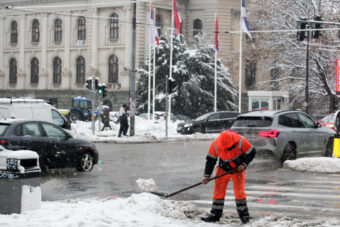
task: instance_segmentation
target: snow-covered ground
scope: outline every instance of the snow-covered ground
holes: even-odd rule
[[[208,224],[200,220],[200,217],[208,215],[209,210],[197,207],[189,202],[166,200],[154,195],[147,193],[140,194],[133,194],[127,198],[110,198],[98,200],[93,200],[50,202],[42,202],[42,208],[37,210],[27,211],[20,214],[4,215],[0,215],[0,227],[12,227],[16,226],[33,227],[39,226],[50,227],[100,227],[106,227],[121,226],[128,227],[133,226],[146,227],[159,226],[157,227],[176,226],[237,226],[241,223],[238,217],[225,215],[218,224]],[[304,220],[285,217],[258,217],[254,216],[252,220],[251,224],[244,226],[260,227],[267,226],[265,227],[308,226],[340,226],[340,220],[336,219],[319,220]]]
[[[71,132],[74,136],[78,138],[82,138],[90,140],[94,142],[115,142],[119,143],[148,142],[155,142],[165,140],[181,140],[204,139],[215,139],[219,134],[204,134],[198,133],[190,135],[182,135],[177,132],[177,125],[180,121],[173,122],[169,120],[168,131],[168,135],[167,139],[165,129],[166,127],[164,119],[154,120],[147,120],[136,115],[135,120],[135,136],[131,137],[125,137],[123,136],[118,138],[118,134],[120,125],[110,121],[110,123],[112,130],[109,130],[109,128],[105,128],[104,132],[99,130],[98,120],[95,124],[95,135],[92,134],[91,122],[87,122],[79,121],[71,125]],[[101,122],[101,128],[103,125]],[[129,130],[128,133],[129,136]]]
[[[300,158],[296,160],[289,160],[284,162],[283,167],[286,168],[298,171],[310,172],[325,173],[340,173],[340,159],[338,158],[322,157],[317,157],[313,158]]]

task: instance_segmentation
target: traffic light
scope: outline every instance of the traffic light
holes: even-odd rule
[[[90,90],[98,90],[98,78],[94,78],[94,84],[93,81],[93,77],[89,78],[86,80],[86,88]]]
[[[90,78],[86,80],[86,88],[90,90],[92,90],[92,78]]]
[[[98,94],[102,96],[103,98],[107,96],[107,89],[106,91],[107,86],[104,84],[100,84],[98,87]]]
[[[313,38],[316,39],[317,39],[322,35],[320,30],[316,30],[314,31],[313,32]],[[315,23],[314,28],[315,29],[322,29],[323,27],[321,23]],[[322,21],[322,20],[321,16],[318,15],[314,17],[314,21]]]
[[[307,25],[307,18],[300,18],[300,19],[297,23],[299,31],[297,32],[297,38],[299,41],[303,41],[306,38],[305,31],[300,31],[301,30],[305,30]]]
[[[168,90],[170,94],[174,92],[175,87],[176,89],[177,84],[175,80],[173,79],[168,79]]]
[[[95,78],[95,83],[93,91],[94,90],[98,90],[98,84],[99,82],[97,78]]]

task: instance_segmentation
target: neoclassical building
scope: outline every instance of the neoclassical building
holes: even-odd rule
[[[108,84],[108,95],[105,100],[116,110],[122,103],[128,102],[129,94],[129,76],[131,64],[132,25],[133,7],[132,1],[114,0],[102,0],[98,1],[90,0],[1,0],[0,8],[0,97],[21,97],[26,96],[38,98],[49,99],[60,108],[68,108],[71,104],[71,98],[78,96],[91,96],[85,86],[86,79],[93,76],[99,77],[100,82]],[[215,12],[219,16],[220,40],[220,46],[219,57],[223,59],[229,67],[236,86],[238,86],[238,59],[230,60],[230,56],[238,51],[239,43],[239,36],[223,32],[239,30],[240,0],[212,0],[208,2],[203,0],[177,0],[178,9],[182,19],[182,33],[190,46],[195,35],[201,35],[208,42],[214,43]],[[136,58],[137,68],[141,67],[148,54],[150,30],[149,26],[150,18],[148,1],[137,2],[137,43]],[[159,32],[170,35],[172,0],[153,0],[153,6],[156,10]],[[248,103],[243,103],[243,109],[248,109]],[[243,93],[247,92],[247,87],[243,86]],[[243,76],[243,84],[246,82]]]

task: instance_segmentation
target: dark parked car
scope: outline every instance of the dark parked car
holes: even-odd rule
[[[233,124],[229,131],[245,136],[255,147],[258,154],[270,153],[283,162],[287,160],[291,160],[305,156],[332,156],[333,150],[333,137],[335,132],[329,128],[325,127],[322,127],[320,123],[315,123],[310,116],[303,112],[299,111],[284,111],[256,111],[243,114],[238,116],[237,120]]]
[[[222,112],[211,112],[203,115],[193,120],[187,122],[179,123],[177,126],[177,132],[181,134],[189,134],[197,132],[204,133],[211,133],[220,132],[223,130],[229,129],[234,121],[238,115],[238,113],[236,112],[228,111],[224,111]]]
[[[39,156],[40,167],[44,170],[48,170],[50,168],[75,167],[80,171],[84,171],[86,172],[91,171],[93,167],[98,161],[98,153],[93,143],[82,139],[76,139],[59,127],[50,123],[41,121],[21,120],[9,120],[5,121],[0,121],[0,145],[9,150],[31,150],[37,152]]]

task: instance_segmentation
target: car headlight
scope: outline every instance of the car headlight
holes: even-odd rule
[[[191,127],[192,125],[192,123],[188,123],[183,126],[185,127]]]

